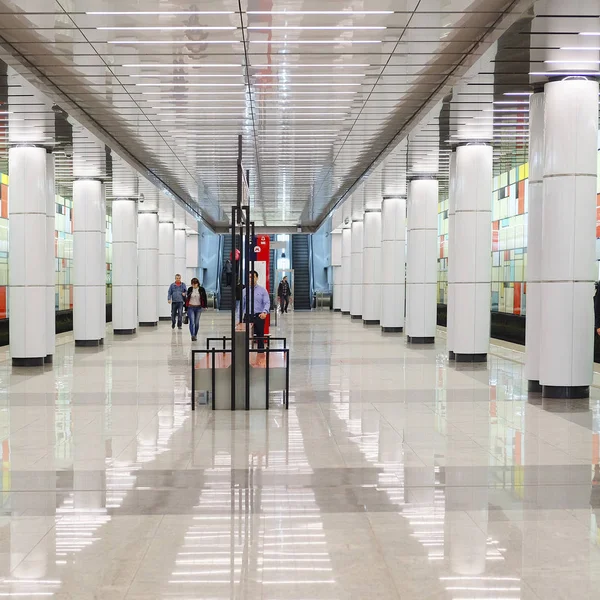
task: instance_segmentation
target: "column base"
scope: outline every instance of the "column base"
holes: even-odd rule
[[[167,322],[165,321],[170,321],[172,320],[171,317],[159,317],[159,321],[163,322],[163,321]]]
[[[332,309],[335,311],[333,312],[341,312],[341,309],[337,308]]]
[[[44,359],[44,363],[47,364],[52,364],[53,362],[53,355],[49,354]]]
[[[354,320],[362,320],[362,315],[351,315],[351,319]]]
[[[465,363],[469,362],[474,363],[482,363],[487,362],[487,354],[463,354],[455,353],[455,361],[458,363]]]
[[[448,356],[449,360],[452,361],[456,360],[456,355],[453,351],[449,351]]]
[[[407,336],[407,339],[408,343],[417,344],[434,344],[435,342],[435,337],[415,337]]]
[[[100,340],[75,340],[75,346],[78,347],[96,347],[101,346],[105,343],[103,339],[98,339]]]
[[[544,398],[563,399],[580,399],[589,398],[590,394],[589,386],[542,386],[542,395]]]
[[[131,328],[133,329],[114,329],[113,331],[114,335],[130,335],[135,334],[137,330],[136,328]]]
[[[403,327],[386,327],[382,326],[381,329],[383,333],[402,333],[403,331]]]
[[[349,316],[350,314],[350,312],[348,311],[341,311],[343,316]]]
[[[153,322],[139,322],[139,326],[142,327],[156,327],[158,324],[157,320]]]
[[[45,361],[45,357],[34,358],[12,358],[12,367],[36,367],[43,366]]]
[[[529,380],[528,383],[528,392],[533,393],[542,393],[543,388],[542,387],[539,381],[533,380]]]
[[[368,326],[379,325],[381,321],[377,320],[367,320],[363,319],[363,324]]]

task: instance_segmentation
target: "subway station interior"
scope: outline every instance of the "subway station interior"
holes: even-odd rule
[[[600,598],[600,88],[600,0],[0,0],[0,597],[67,600],[588,600]]]

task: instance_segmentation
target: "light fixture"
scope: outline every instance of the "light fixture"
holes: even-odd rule
[[[600,76],[600,72],[596,71],[582,71],[578,72],[530,72],[529,75],[532,76],[539,76],[554,77],[559,76],[563,77],[580,76],[584,77],[587,76]]]
[[[228,63],[207,63],[205,64],[199,63],[139,63],[123,64],[122,67],[127,68],[242,68],[242,64]]]
[[[249,30],[279,30],[292,31],[296,30],[307,31],[318,31],[325,30],[330,31],[361,30],[384,30],[388,28],[385,26],[269,26],[251,25],[246,27]]]
[[[261,40],[254,40],[250,39],[248,43],[278,45],[291,45],[304,44],[308,45],[329,44],[341,45],[358,44],[378,44],[382,43],[382,40],[352,40],[348,39],[328,40],[267,40],[269,39]]]
[[[98,30],[121,31],[185,31],[192,30],[196,31],[235,30],[238,28],[234,26],[100,26],[95,28]]]
[[[238,44],[242,42],[239,40],[205,40],[201,41],[197,40],[108,40],[107,44],[120,44],[135,45],[133,44],[156,45],[158,44],[162,45],[166,44],[175,45],[190,45],[213,44]]]
[[[184,15],[227,15],[236,14],[232,11],[85,11],[87,15],[101,16],[110,15]]]
[[[350,64],[336,63],[294,63],[276,63],[272,64],[255,64],[247,65],[251,68],[322,68],[362,68],[372,66],[367,63],[354,63]]]
[[[281,10],[275,10],[273,11],[246,11],[246,14],[263,15],[321,15],[379,15],[385,15],[394,14],[394,11],[384,10],[361,11],[347,10],[341,10],[333,11],[329,10],[319,11],[315,10],[303,11],[291,10],[293,11]]]
[[[209,87],[213,88],[218,87],[240,87],[244,84],[236,83],[213,83],[215,82],[207,83],[184,83],[162,82],[157,82],[155,83],[139,83],[133,84],[137,87]]]

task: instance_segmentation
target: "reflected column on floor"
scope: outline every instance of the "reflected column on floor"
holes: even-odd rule
[[[159,320],[171,320],[171,306],[168,302],[167,297],[170,284],[174,282],[175,278],[174,261],[174,226],[173,221],[159,221],[158,242],[158,267],[159,271],[158,280],[158,298]]]
[[[485,143],[468,143],[456,149],[456,164],[454,238],[453,247],[454,313],[453,351],[457,362],[486,362],[489,345],[491,316],[491,212],[493,147]]]
[[[566,78],[545,84],[545,121],[542,235],[541,332],[540,379],[544,397],[559,397],[582,398],[588,396],[593,374],[594,316],[593,303],[594,285],[597,275],[596,250],[597,145],[598,141],[598,81],[581,78]]]
[[[381,308],[381,326],[383,332],[402,332],[404,328],[406,288],[406,198],[401,196],[383,197],[382,210],[382,238],[381,261],[382,265]]]
[[[381,318],[381,264],[382,216],[381,209],[369,208],[365,210],[364,223],[363,281],[363,306],[362,315],[364,324],[371,325],[379,325]]]
[[[352,236],[351,226],[347,223],[342,231],[342,286],[341,309],[343,315],[350,315],[352,275],[351,260]]]
[[[131,334],[135,332],[138,325],[137,302],[137,263],[138,259],[137,246],[138,229],[137,214],[138,178],[118,157],[113,156],[113,194],[115,198],[112,204],[113,244],[112,283],[112,319],[114,334]]]
[[[140,326],[156,326],[159,320],[158,311],[158,236],[159,224],[157,211],[140,211],[138,218],[138,313]]]
[[[352,319],[362,319],[363,303],[363,250],[364,238],[363,240],[364,226],[362,220],[352,220],[351,257],[351,276],[350,297],[351,301],[350,312]]]
[[[437,324],[437,239],[438,181],[434,177],[413,179],[409,184],[408,211],[407,305],[406,314],[406,331],[408,341],[412,343],[434,343]]]

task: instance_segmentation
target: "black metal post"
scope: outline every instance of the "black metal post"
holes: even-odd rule
[[[191,406],[193,412],[195,409],[195,352],[196,351],[192,350],[192,369],[191,392]]]
[[[270,376],[269,378],[270,370],[270,358],[271,348],[269,347],[266,352],[266,378],[265,382],[266,394],[266,402],[265,409],[269,411],[269,405],[270,383]]]
[[[289,349],[286,349],[285,353],[286,359],[286,382],[285,401],[285,405],[286,411],[289,407],[289,402],[290,374],[289,353]]]
[[[251,247],[250,232],[250,206],[243,206],[246,213],[246,231],[244,247],[245,280],[246,290],[246,339],[245,356],[246,360],[245,369],[245,406],[246,410],[250,410],[250,322],[253,317],[253,306],[254,286],[250,284],[250,251]]]
[[[235,385],[236,381],[235,376],[236,354],[235,349],[236,315],[236,301],[238,285],[238,279],[236,255],[236,219],[237,207],[232,207],[232,218],[231,222],[232,232],[232,284],[234,287],[231,311],[231,334],[232,338],[231,369],[231,410],[235,411]]]
[[[213,349],[211,352],[212,360],[212,370],[211,374],[212,392],[211,394],[212,398],[212,409],[215,410],[216,406],[216,373],[215,358],[216,350]]]

